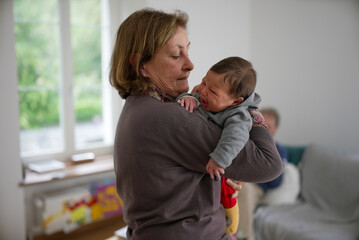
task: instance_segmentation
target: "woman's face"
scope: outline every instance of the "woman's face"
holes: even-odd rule
[[[143,64],[141,70],[141,74],[145,77],[149,78],[155,85],[164,91],[169,95],[176,98],[182,93],[189,91],[188,79],[190,72],[194,66],[188,56],[188,52],[190,43],[186,31],[182,27],[178,27],[173,37],[164,45],[159,48],[151,60]]]

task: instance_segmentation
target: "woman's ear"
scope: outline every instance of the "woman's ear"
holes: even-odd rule
[[[136,72],[136,63],[138,59],[139,55],[138,53],[133,53],[131,57],[130,58],[130,63],[134,71],[135,70]]]
[[[144,77],[148,77],[147,70],[146,71],[147,67],[146,69],[146,64],[142,64],[140,67],[140,74]]]
[[[140,55],[138,53],[134,53],[134,55],[133,53],[130,59],[130,63],[134,71],[137,72],[136,65],[137,62]],[[147,74],[146,73],[146,66],[143,65],[145,64],[141,65],[139,71],[140,69],[140,73],[143,77],[147,77],[149,75]]]

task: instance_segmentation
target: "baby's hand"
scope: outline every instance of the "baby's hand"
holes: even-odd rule
[[[225,173],[224,169],[219,166],[211,157],[206,167],[206,169],[209,173],[212,180],[213,179],[215,175],[215,180],[218,181],[220,180],[220,173],[223,174]]]
[[[194,109],[197,109],[198,107],[198,100],[196,98],[192,97],[188,97],[184,96],[186,97],[182,97],[180,101],[180,104],[183,108],[184,106],[186,110],[192,113]]]

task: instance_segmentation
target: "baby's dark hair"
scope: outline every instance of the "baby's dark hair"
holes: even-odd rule
[[[228,82],[230,89],[230,93],[236,97],[241,97],[246,98],[254,91],[256,84],[256,72],[253,68],[251,63],[243,58],[237,57],[229,57],[220,61],[211,67],[210,70],[218,74],[223,75],[223,79],[225,83]]]

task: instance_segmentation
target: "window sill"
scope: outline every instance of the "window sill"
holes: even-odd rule
[[[25,178],[20,182],[20,186],[24,187],[33,185],[46,183],[74,178],[102,173],[114,171],[113,156],[111,155],[104,156],[98,157],[92,162],[79,164],[67,163],[66,168],[62,170],[45,173],[37,173],[28,169],[25,170]]]

